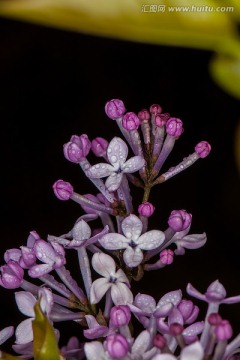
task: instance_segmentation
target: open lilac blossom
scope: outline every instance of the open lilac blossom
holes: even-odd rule
[[[102,253],[94,253],[92,260],[92,266],[96,272],[103,276],[103,278],[98,279],[93,282],[90,292],[90,300],[93,305],[99,302],[107,291],[110,290],[112,299],[115,305],[123,305],[127,303],[132,303],[133,299],[133,296],[129,288],[129,281],[126,276],[124,272],[120,269],[116,271],[116,265],[113,259],[109,255]]]
[[[115,137],[109,144],[107,150],[107,154],[110,164],[102,163],[94,165],[87,171],[87,175],[91,178],[99,178],[108,177],[105,183],[107,190],[111,192],[116,191],[119,187],[121,183],[124,173],[132,173],[137,171],[144,167],[145,161],[143,157],[139,156],[135,156],[126,161],[128,153],[128,148],[125,142],[121,138]]]
[[[123,255],[124,261],[128,267],[136,267],[141,263],[143,259],[143,255],[142,250],[151,250],[156,248],[162,244],[165,237],[164,233],[158,230],[152,230],[145,233],[141,235],[143,226],[141,220],[135,215],[131,214],[123,220],[122,225],[122,231],[124,235],[114,233],[110,233],[103,236],[100,240],[101,245],[106,249],[111,250],[121,249],[125,249]]]
[[[178,360],[176,359],[183,360],[203,360],[204,356],[204,351],[200,343],[198,342],[196,342],[184,348],[181,352],[180,356],[178,357],[168,354],[160,354],[153,357],[152,360]]]

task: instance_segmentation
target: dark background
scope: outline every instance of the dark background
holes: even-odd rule
[[[192,233],[208,232],[208,241],[204,248],[188,252],[182,257],[176,257],[173,265],[160,271],[147,273],[143,284],[134,284],[134,290],[153,294],[157,299],[166,292],[180,288],[184,290],[189,281],[203,293],[210,283],[216,279],[223,283],[230,296],[240,294],[239,227],[239,178],[234,157],[234,133],[240,113],[239,103],[215,84],[209,75],[208,64],[213,54],[209,52],[136,43],[95,37],[52,29],[19,22],[0,19],[0,80],[1,158],[1,233],[0,248],[2,265],[4,251],[8,248],[24,245],[29,232],[34,229],[45,239],[48,233],[58,235],[70,230],[76,218],[83,213],[76,203],[58,201],[53,194],[52,185],[58,178],[70,181],[78,193],[95,192],[77,166],[66,161],[62,152],[62,145],[67,142],[72,134],[87,133],[91,139],[99,135],[109,140],[114,136],[120,134],[116,125],[105,116],[104,109],[105,102],[113,98],[123,99],[128,111],[136,112],[158,102],[164,111],[183,120],[185,132],[177,142],[174,152],[169,158],[165,170],[192,152],[196,143],[205,139],[212,144],[212,153],[207,159],[201,160],[190,169],[155,189],[150,199],[157,207],[150,226],[164,230],[167,226],[167,219],[172,209],[185,209],[193,214]],[[14,292],[0,289],[0,302],[1,327],[13,324],[17,325],[22,318],[14,306]],[[230,306],[225,305],[221,307],[223,317],[228,318],[232,323],[236,332],[240,329],[240,304]],[[137,204],[141,201],[137,191]]]

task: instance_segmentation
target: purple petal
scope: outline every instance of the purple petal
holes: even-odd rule
[[[55,252],[53,248],[50,244],[45,241],[40,239],[35,242],[35,244],[34,248],[36,257],[41,261],[47,264],[53,264],[55,261],[56,256]]]
[[[129,247],[124,251],[123,256],[124,261],[127,266],[132,268],[137,266],[142,262],[143,258],[143,254],[140,248],[137,247],[133,249],[132,247]]]
[[[128,247],[129,240],[124,237],[123,235],[115,233],[111,233],[104,235],[99,241],[102,246],[106,249],[111,250],[122,249],[126,249],[126,247]]]
[[[90,178],[101,178],[109,176],[115,171],[114,167],[106,163],[100,163],[95,165],[94,165],[91,167],[86,171],[86,175]]]
[[[151,230],[153,231],[149,231],[140,236],[136,241],[137,245],[143,250],[151,250],[156,248],[162,244],[165,238],[165,234],[161,231],[155,230]]]
[[[72,230],[72,235],[74,240],[81,242],[84,240],[89,239],[91,235],[91,229],[89,225],[83,220],[81,220],[75,224]]]
[[[122,167],[122,171],[125,173],[132,173],[137,171],[144,167],[146,162],[142,156],[134,156],[125,162],[125,163]]]
[[[205,301],[206,301],[206,296],[201,293],[196,289],[189,283],[187,286],[187,289],[186,290],[188,294],[200,300]]]
[[[36,258],[35,253],[33,248],[29,248],[25,246],[22,246],[21,249],[22,255],[22,259],[25,265],[25,266],[30,267],[35,264],[36,260]]]
[[[135,353],[140,355],[145,353],[145,352],[149,346],[149,345],[151,338],[150,333],[146,330],[144,330],[138,335],[132,347],[132,351],[133,355]]]
[[[107,150],[107,154],[109,162],[115,167],[116,163],[120,164],[121,167],[125,162],[127,158],[128,152],[128,148],[126,144],[122,139],[118,137],[114,137],[112,141],[110,142],[108,147]]]
[[[84,348],[85,353],[87,358],[87,360],[106,360],[105,353],[102,343],[98,341],[94,341],[92,342],[85,343]]]
[[[183,325],[184,323],[182,315],[180,312],[177,308],[173,308],[171,312],[168,317],[168,324],[170,325],[175,323],[179,323],[177,324]]]
[[[156,307],[156,303],[155,299],[151,296],[146,294],[137,294],[134,300],[134,304],[137,308],[141,309],[144,313],[149,314],[150,314],[154,311]]]
[[[99,325],[94,316],[90,315],[86,315],[85,318],[88,324],[89,329],[85,330],[84,331],[84,336],[89,339],[94,339],[106,336],[109,331],[107,326],[105,326]]]
[[[86,247],[87,246],[91,244],[93,244],[99,241],[100,241],[100,238],[101,240],[103,236],[107,234],[109,230],[109,226],[107,225],[106,225],[103,230],[98,233],[92,237],[88,239],[85,243]]]
[[[202,233],[204,234],[192,234],[184,237],[180,240],[178,241],[180,246],[181,246],[188,249],[197,249],[201,247],[205,244],[207,240],[206,233]]]
[[[119,282],[115,283],[117,284],[112,284],[111,291],[111,296],[114,304],[117,305],[125,305],[133,302],[133,297],[132,293],[128,287],[128,286],[123,283]]]
[[[238,296],[230,297],[225,299],[222,301],[220,302],[223,303],[228,304],[232,304],[240,302],[240,295]]]
[[[36,241],[37,240],[41,239],[40,238],[39,234],[35,231],[33,231],[35,230],[31,231],[28,237],[27,242],[27,247],[32,248],[33,248]]]
[[[12,326],[8,326],[10,327],[6,327],[0,331],[0,345],[2,344],[10,338],[14,333],[14,327]]]
[[[182,332],[183,336],[185,336],[189,337],[197,335],[201,333],[202,333],[202,332],[204,328],[204,321],[201,321],[197,322],[191,325],[184,329],[183,334]]]
[[[112,285],[112,284],[108,282],[108,280],[104,278],[100,278],[100,279],[95,280],[92,285],[90,291],[90,300],[91,304],[96,304],[100,301],[107,291]]]
[[[108,277],[115,273],[116,267],[114,260],[108,255],[103,253],[95,253],[92,258],[92,265],[95,271],[104,277]]]
[[[173,291],[166,294],[160,299],[157,305],[158,308],[160,308],[164,306],[169,303],[170,303],[176,306],[180,302],[182,298],[182,294],[181,290],[175,290],[177,291]]]
[[[19,262],[20,258],[22,254],[20,249],[14,248],[10,249],[8,249],[4,254],[4,260],[6,263],[10,260],[12,260],[16,262]]]
[[[25,344],[32,341],[33,340],[33,336],[32,325],[33,318],[29,318],[20,323],[17,327],[15,332],[16,338],[16,344]]]
[[[53,266],[49,264],[38,264],[40,265],[35,265],[29,269],[28,273],[30,277],[35,278],[41,277],[42,276],[52,271],[53,270]]]
[[[134,241],[138,239],[142,232],[142,228],[143,226],[141,220],[135,215],[131,214],[123,220],[122,225],[122,229],[123,233],[126,237],[126,238],[130,239]]]
[[[25,291],[20,291],[15,293],[15,299],[20,312],[29,317],[33,317],[35,316],[34,309],[33,309],[36,302],[36,298],[32,295],[32,293]]]
[[[209,301],[214,302],[222,301],[226,296],[226,291],[222,284],[217,280],[210,284],[211,285],[207,288],[207,292],[205,294],[206,297]]]
[[[122,173],[116,173],[114,172],[108,177],[105,183],[105,185],[107,189],[109,192],[113,192],[117,190],[119,188],[122,181],[123,175]]]
[[[157,308],[154,312],[154,316],[157,318],[164,317],[164,318],[168,316],[171,312],[174,306],[172,303],[169,303],[165,304],[166,305],[159,307],[161,308]]]

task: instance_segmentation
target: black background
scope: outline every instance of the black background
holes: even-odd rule
[[[205,139],[212,144],[212,152],[208,158],[201,160],[190,169],[155,189],[150,199],[156,206],[157,210],[151,220],[151,226],[163,230],[167,227],[167,219],[172,209],[185,209],[193,214],[192,233],[208,232],[208,241],[204,248],[187,252],[185,256],[175,258],[175,262],[169,267],[159,271],[146,274],[145,281],[134,285],[134,291],[150,293],[158,298],[168,291],[180,288],[184,291],[189,281],[203,293],[209,284],[216,279],[222,282],[230,296],[240,294],[239,225],[239,178],[234,157],[234,133],[240,113],[239,103],[215,84],[209,75],[208,64],[212,56],[210,52],[137,43],[95,37],[52,29],[19,22],[0,19],[0,61],[1,177],[1,228],[0,237],[1,261],[3,265],[3,253],[8,248],[24,245],[29,232],[34,229],[45,239],[48,233],[58,235],[68,231],[82,211],[75,203],[58,201],[52,193],[52,185],[58,178],[70,181],[78,193],[95,192],[77,166],[66,161],[62,152],[62,145],[67,142],[72,134],[87,133],[91,139],[100,135],[108,140],[120,134],[116,125],[105,116],[104,109],[105,102],[113,98],[123,99],[128,111],[136,112],[158,102],[164,111],[183,120],[185,130],[168,160],[165,169],[175,164],[191,153],[196,143]],[[14,292],[1,289],[0,300],[1,327],[17,323],[25,317],[20,316],[14,304]],[[222,315],[231,321],[236,332],[240,327],[240,304],[221,306]],[[136,204],[140,203],[140,195],[136,191]]]

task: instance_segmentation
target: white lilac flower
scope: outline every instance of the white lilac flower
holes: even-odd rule
[[[124,261],[128,267],[135,267],[139,265],[143,259],[143,255],[142,250],[151,250],[156,248],[160,246],[163,242],[165,238],[164,233],[158,230],[152,230],[145,233],[141,235],[142,231],[143,225],[140,219],[135,215],[131,214],[123,220],[122,225],[122,229],[123,235],[116,233],[110,233],[103,236],[99,241],[104,248],[110,250],[125,249],[123,255]]]
[[[132,173],[137,171],[144,167],[145,161],[142,156],[135,156],[126,161],[128,153],[128,148],[125,142],[121,138],[116,137],[110,142],[107,150],[107,156],[110,164],[105,163],[101,163],[94,165],[87,171],[87,175],[91,178],[100,178],[107,177],[105,184],[107,190],[111,192],[116,191],[119,187],[121,183],[124,173]]]
[[[200,343],[198,342],[196,342],[192,344],[183,348],[179,357],[175,357],[174,355],[166,354],[160,354],[153,357],[152,360],[178,360],[176,359],[183,360],[203,360],[204,356],[204,351]]]
[[[92,260],[92,265],[96,272],[103,276],[103,277],[94,281],[91,287],[90,294],[90,301],[93,305],[99,302],[107,291],[110,290],[112,299],[115,305],[123,305],[127,303],[132,303],[133,299],[133,296],[129,288],[129,282],[125,274],[122,269],[116,270],[116,265],[113,259],[109,255],[102,253],[94,253]]]
[[[32,341],[33,339],[32,322],[35,318],[34,307],[37,301],[35,297],[29,292],[25,291],[21,291],[15,293],[16,302],[19,309],[23,314],[29,317],[29,318],[21,322],[16,329],[15,333],[16,337],[16,344],[26,344]],[[45,288],[43,288],[39,291],[38,295],[40,299],[40,304],[42,311],[48,315],[52,309],[53,301],[52,295],[51,291]]]

